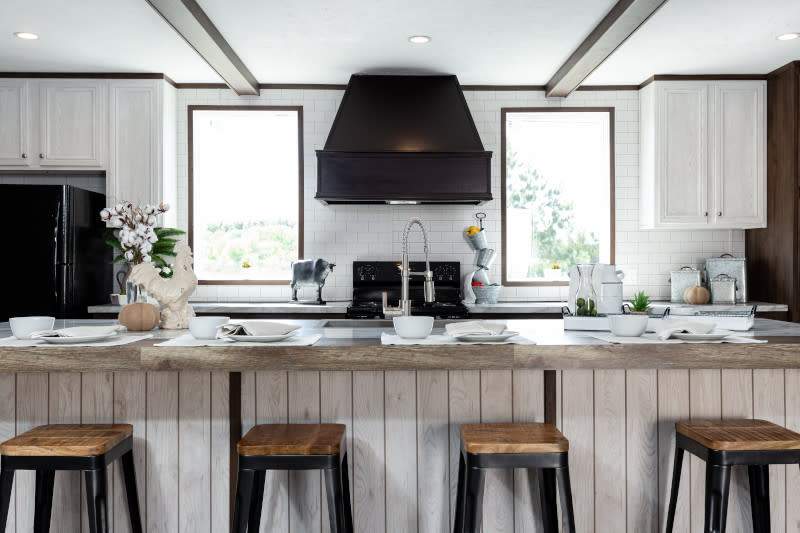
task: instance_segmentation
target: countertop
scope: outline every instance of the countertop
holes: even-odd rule
[[[328,314],[344,314],[351,301],[330,301],[325,305],[300,304],[285,302],[190,302],[197,314],[218,314],[222,315],[231,314],[307,314],[311,315]],[[497,304],[467,304],[470,312],[478,314],[549,314],[560,313],[566,302],[520,301],[518,302],[501,302]],[[656,301],[651,306],[658,308],[669,306],[672,314],[690,314],[695,310],[718,311],[746,310],[757,304],[759,312],[788,312],[788,305],[760,302],[751,302],[746,304],[724,305],[702,305],[692,306],[687,304]],[[91,306],[87,309],[90,314],[118,314],[122,306],[107,304],[108,305]]]
[[[304,347],[258,346],[237,344],[221,347],[157,347],[158,342],[187,332],[154,330],[154,339],[114,348],[98,348],[54,346],[23,348],[0,347],[0,372],[39,371],[150,371],[191,370],[238,371],[269,370],[416,370],[439,369],[559,369],[582,368],[614,369],[675,368],[800,368],[800,324],[758,318],[753,329],[742,334],[769,340],[764,344],[700,344],[630,345],[610,344],[590,337],[587,332],[564,331],[562,320],[504,320],[508,327],[535,341],[537,345],[470,345],[384,346],[380,344],[380,333],[393,331],[390,327],[348,327],[348,321],[331,321],[336,327],[326,326],[327,319],[287,321],[301,326],[303,333],[319,333],[323,336],[315,345]],[[108,324],[114,321],[58,321],[56,327],[83,324]],[[11,335],[5,323],[0,328],[0,338]],[[352,321],[354,326],[363,326],[365,321]],[[374,325],[386,324],[373,320]]]

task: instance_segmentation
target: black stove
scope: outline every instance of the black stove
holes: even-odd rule
[[[372,261],[355,261],[353,265],[353,301],[346,311],[346,318],[385,318],[382,309],[382,293],[387,292],[388,306],[397,306],[400,298],[401,288],[400,262]],[[411,276],[409,295],[412,302],[411,314],[415,315],[449,319],[460,318],[467,318],[469,314],[467,307],[463,305],[460,278],[460,262],[430,262],[435,286],[435,302],[429,304],[424,302],[423,285],[423,278],[419,276]],[[426,263],[411,261],[410,266],[411,271],[423,271]]]

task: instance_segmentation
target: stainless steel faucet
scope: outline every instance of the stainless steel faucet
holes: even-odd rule
[[[383,292],[383,311],[385,316],[394,316],[398,315],[407,316],[411,316],[411,302],[409,295],[410,276],[415,275],[424,276],[424,298],[426,303],[433,303],[435,300],[435,290],[433,278],[433,273],[430,268],[429,259],[429,243],[427,230],[420,218],[414,217],[409,219],[404,229],[402,238],[403,246],[401,269],[401,297],[398,307],[388,307],[387,293]],[[425,271],[421,272],[413,272],[410,270],[408,257],[408,235],[413,225],[417,224],[422,231],[424,240],[425,264]]]

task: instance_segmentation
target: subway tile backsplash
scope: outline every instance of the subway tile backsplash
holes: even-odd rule
[[[464,273],[474,269],[475,252],[471,251],[463,235],[464,228],[474,222],[473,215],[481,210],[487,214],[485,225],[490,246],[500,252],[500,109],[504,107],[615,107],[616,263],[625,273],[625,296],[629,297],[638,289],[658,298],[669,298],[669,271],[685,265],[700,267],[706,258],[727,252],[744,255],[744,231],[640,231],[638,219],[639,186],[638,179],[639,95],[637,91],[577,91],[568,98],[546,98],[542,91],[465,91],[465,96],[485,148],[492,151],[492,193],[495,199],[484,206],[431,206],[347,205],[325,206],[314,200],[316,185],[316,150],[323,147],[343,93],[339,90],[262,90],[259,97],[238,97],[226,89],[180,89],[178,93],[178,219],[180,227],[186,228],[188,208],[187,106],[199,104],[236,105],[302,105],[304,117],[304,176],[305,254],[307,258],[322,257],[338,264],[335,270],[328,278],[324,294],[328,300],[345,300],[351,297],[352,262],[356,260],[399,260],[401,251],[401,231],[410,216],[420,216],[427,222],[431,239],[431,260],[460,260]],[[194,300],[241,301],[286,301],[290,295],[289,287],[236,285],[216,286],[202,285],[197,290]],[[566,287],[508,287],[503,289],[501,300],[562,300],[566,298]],[[421,234],[415,231],[411,235],[412,259],[422,258]],[[499,282],[501,263],[499,256],[490,273],[491,280]],[[303,297],[312,297],[312,289],[304,289]]]

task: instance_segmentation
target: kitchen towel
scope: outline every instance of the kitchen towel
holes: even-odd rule
[[[215,339],[196,339],[190,334],[183,334],[183,335],[155,345],[162,347],[186,347],[215,346],[224,346],[229,347],[234,345],[243,347],[254,346],[274,346],[278,347],[295,346],[309,346],[314,344],[321,338],[321,334],[311,335],[295,335],[286,340],[271,342],[240,342],[225,338]]]
[[[57,330],[40,331],[32,334],[30,338],[53,337],[83,337],[107,335],[124,332],[128,329],[121,325],[113,325],[111,326],[84,326],[65,328]]]
[[[286,324],[278,322],[262,320],[250,320],[246,321],[238,321],[225,324],[219,328],[218,337],[222,338],[236,335],[267,336],[284,335],[300,328],[300,326]]]
[[[459,341],[448,335],[430,335],[423,339],[407,339],[392,334],[382,333],[381,338],[381,344],[386,345],[462,345],[485,344],[507,344],[530,345],[535,345],[535,342],[527,338],[518,335],[502,341],[471,342]]]
[[[708,334],[716,327],[716,324],[710,323],[705,323],[687,320],[677,320],[665,319],[661,321],[653,321],[653,328],[657,337],[663,340],[668,340],[674,333]]]
[[[11,337],[0,339],[0,346],[7,347],[56,347],[60,348],[83,347],[109,347],[120,346],[151,338],[153,334],[145,334],[143,335],[120,335],[102,341],[92,342],[64,344],[51,344],[41,339],[18,339]]]
[[[465,322],[456,322],[445,325],[447,335],[454,338],[466,335],[498,335],[504,332],[507,327],[503,324],[494,323],[485,321],[469,321]]]
[[[711,343],[715,344],[724,343],[766,343],[766,340],[760,340],[748,337],[736,336],[730,336],[721,340],[711,341],[690,341],[678,339],[662,339],[656,334],[647,333],[639,337],[619,337],[611,333],[593,333],[588,336],[604,341],[617,344],[671,344],[690,343],[694,344],[703,343]]]

